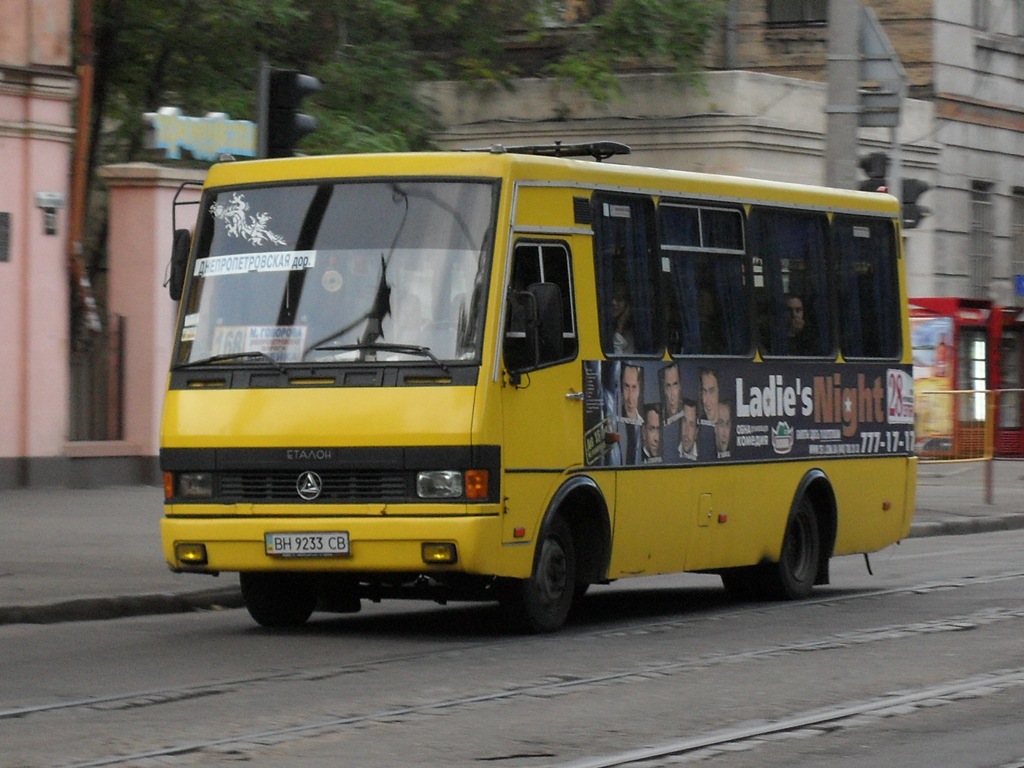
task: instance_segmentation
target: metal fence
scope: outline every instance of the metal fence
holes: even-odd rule
[[[87,349],[75,351],[71,354],[70,421],[69,439],[73,441],[116,440],[123,439],[124,362],[125,318],[119,315],[110,317],[104,329]]]
[[[1024,426],[1021,422],[1020,404],[1023,389],[1000,389],[996,390],[945,390],[917,391],[915,398],[916,425],[916,452],[922,461],[952,461],[981,460],[1007,456],[1024,456]]]

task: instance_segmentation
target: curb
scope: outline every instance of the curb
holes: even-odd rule
[[[998,531],[1018,530],[1024,528],[1024,513],[1018,513],[938,522],[924,522],[912,524],[908,538],[917,538],[935,536],[975,534]]]
[[[0,607],[0,625],[11,624],[44,624],[79,621],[89,621],[210,610],[218,610],[244,607],[239,587],[184,593],[161,593],[140,595],[74,599],[50,604]]]
[[[158,593],[139,595],[75,599],[49,604],[0,607],[0,625],[15,624],[45,624],[69,622],[105,620],[153,615],[234,609],[245,607],[238,586],[209,590],[181,593]],[[1024,529],[1024,513],[1018,513],[950,521],[913,523],[907,538],[973,534],[989,532]]]

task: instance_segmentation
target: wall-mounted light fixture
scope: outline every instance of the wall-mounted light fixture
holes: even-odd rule
[[[41,191],[36,193],[36,205],[43,211],[44,231],[46,235],[57,235],[57,211],[65,206],[65,195],[61,192],[49,192]]]

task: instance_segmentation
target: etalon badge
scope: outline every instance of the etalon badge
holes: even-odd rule
[[[296,485],[298,495],[303,499],[309,501],[316,499],[321,493],[323,489],[323,483],[321,478],[316,472],[306,471],[301,473],[298,477]]]

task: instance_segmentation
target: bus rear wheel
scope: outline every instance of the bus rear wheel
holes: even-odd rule
[[[570,529],[561,518],[555,518],[547,527],[538,546],[533,572],[528,579],[504,579],[500,585],[499,599],[503,609],[516,627],[529,632],[538,633],[555,631],[563,625],[571,609],[576,589],[576,553]]]
[[[780,599],[802,599],[810,594],[817,578],[821,549],[818,523],[813,504],[806,497],[801,499],[789,520],[783,542],[779,563],[773,564],[769,586],[771,596]]]
[[[798,503],[787,524],[779,561],[750,566],[727,569],[721,572],[722,583],[730,594],[740,599],[775,599],[792,600],[805,598],[810,594],[817,579],[821,555],[821,544],[818,522],[814,506],[807,498],[802,498]]]
[[[273,628],[294,628],[303,625],[313,613],[317,603],[317,595],[309,581],[300,574],[288,573],[248,573],[244,572],[239,574],[242,595],[246,608],[253,619],[262,626]]]

